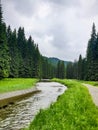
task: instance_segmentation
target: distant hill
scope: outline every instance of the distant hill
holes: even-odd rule
[[[55,66],[57,65],[58,61],[62,61],[64,60],[57,59],[59,58],[51,57],[45,57],[48,61],[50,63]],[[65,66],[71,61],[65,61],[64,62]]]

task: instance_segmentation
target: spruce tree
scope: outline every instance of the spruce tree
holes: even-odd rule
[[[19,55],[19,77],[24,77],[25,75],[25,64],[24,66],[25,62],[24,64],[25,54],[26,40],[24,30],[25,29],[20,27],[18,31],[17,43],[18,47]]]
[[[88,69],[87,74],[87,80],[95,80],[95,72],[96,74],[95,70],[96,62],[95,64],[96,57],[95,53],[96,45],[96,38],[97,40],[96,34],[96,30],[94,22],[93,25],[92,30],[91,37],[88,43],[87,54],[87,71]]]
[[[74,73],[73,68],[73,63],[71,62],[69,62],[66,67],[66,78],[69,79],[73,79],[73,71]]]
[[[87,77],[86,78],[87,73],[87,60],[88,59],[84,58],[82,60],[82,80],[88,80],[86,79]]]
[[[12,33],[12,31],[10,27],[10,25],[7,30],[7,40],[9,48],[10,56],[11,57],[10,64],[10,72],[9,77],[18,77],[19,62],[18,48],[17,43],[17,38],[16,34],[17,36],[16,31],[15,29]]]
[[[60,78],[60,63],[61,65],[60,61],[60,59],[57,64],[57,72],[56,77],[59,78]]]
[[[61,65],[60,70],[61,68],[61,74],[60,78],[63,79],[65,78],[65,68],[64,61],[61,61]]]
[[[78,79],[81,80],[82,78],[82,56],[80,54],[78,64]]]
[[[41,66],[40,59],[40,54],[39,50],[38,45],[35,45],[35,50],[34,63],[35,73],[35,77],[40,77]]]
[[[1,0],[0,3],[0,78],[8,77],[9,75],[9,67],[10,69],[9,61],[10,63],[9,51],[7,42],[6,33],[6,26],[2,19],[2,11]]]
[[[73,73],[72,74],[72,78],[74,79],[78,79],[78,62],[79,61],[75,60],[72,66]]]
[[[57,64],[57,68],[56,77],[59,78],[64,79],[65,77],[65,68],[64,61],[60,61],[60,59]]]

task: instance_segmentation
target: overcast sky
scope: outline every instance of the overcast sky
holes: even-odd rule
[[[52,57],[57,57],[63,60],[69,60],[74,61],[74,59],[78,59],[79,54],[80,54],[84,57],[86,53],[87,44],[91,34],[91,30],[93,22],[95,22],[96,26],[97,29],[98,27],[98,0],[2,0],[2,4],[4,21],[5,21],[7,25],[11,25],[12,29],[16,28],[17,29],[21,26],[25,28],[25,33],[27,38],[30,34],[37,44],[38,43],[41,54],[45,56]]]

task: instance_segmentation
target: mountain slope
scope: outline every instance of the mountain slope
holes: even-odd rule
[[[46,57],[45,57],[48,61],[50,63],[55,66],[57,65],[58,61],[62,61],[64,60],[61,60],[57,58],[53,57],[48,57],[50,58]],[[71,61],[64,61],[64,62],[65,66]]]

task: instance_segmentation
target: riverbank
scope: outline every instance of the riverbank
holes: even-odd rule
[[[57,130],[61,130],[59,129],[66,130],[64,129],[69,130],[97,130],[98,128],[98,116],[97,118],[98,113],[98,109],[93,102],[90,94],[89,93],[88,89],[80,83],[76,81],[70,80],[64,80],[54,79],[53,81],[59,82],[67,86],[68,88],[68,90],[62,95],[58,98],[57,102],[51,105],[50,108],[49,108],[45,110],[41,110],[35,118],[34,120],[26,130],[38,130],[40,129],[45,130],[49,129],[50,130],[56,129]]]
[[[36,85],[36,84],[38,81],[38,79],[32,78],[7,78],[0,80],[0,93],[2,93],[14,91],[27,89],[31,88]]]
[[[29,89],[23,90],[22,90],[11,92],[6,93],[2,94],[0,94],[0,109],[4,108],[11,104],[14,104],[14,102],[21,99],[31,95],[32,94],[34,94],[41,91],[39,90],[35,87]]]
[[[36,87],[34,87],[35,85],[38,81],[38,79],[34,79],[26,78],[28,79],[24,78],[16,78],[12,79],[6,79],[0,80],[0,109],[3,108],[7,107],[9,104],[12,104],[16,101],[27,96],[29,96],[34,93],[39,92]]]
[[[36,85],[37,89],[42,91],[38,93],[37,93],[22,99],[23,100],[19,100],[19,101],[14,103],[13,105],[9,105],[8,107],[4,109],[0,109],[0,130],[19,130],[28,126],[37,113],[41,110],[39,109],[44,109],[49,107],[51,103],[55,102],[56,101],[58,96],[62,94],[67,88],[63,85],[59,83],[55,82],[38,82]]]

